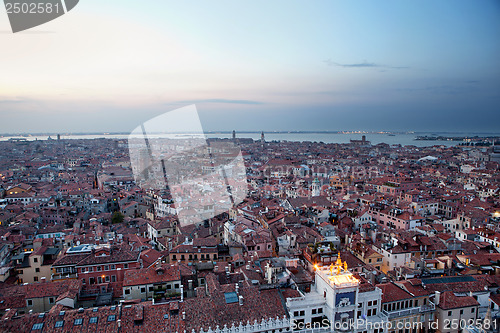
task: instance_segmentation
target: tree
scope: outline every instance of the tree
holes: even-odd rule
[[[122,223],[124,219],[124,215],[121,213],[117,211],[113,213],[111,220],[112,224],[117,224]]]

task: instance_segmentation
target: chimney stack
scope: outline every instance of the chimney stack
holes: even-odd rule
[[[243,296],[240,295],[239,298],[239,305],[242,306],[243,304]]]
[[[440,296],[441,292],[437,291],[435,291],[435,295],[434,302],[436,306],[439,304],[440,300]]]

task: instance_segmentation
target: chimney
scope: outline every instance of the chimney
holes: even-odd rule
[[[183,302],[184,297],[183,294],[184,289],[182,284],[180,287],[180,295],[181,299],[180,302]]]
[[[182,317],[184,321],[186,318],[186,313],[184,312],[182,312]]]
[[[240,295],[239,298],[239,305],[242,306],[243,304],[243,296]]]
[[[237,282],[235,285],[235,292],[238,293],[239,293],[239,285]]]
[[[440,300],[440,296],[441,292],[439,291],[435,291],[435,295],[434,302],[436,306],[439,305]]]

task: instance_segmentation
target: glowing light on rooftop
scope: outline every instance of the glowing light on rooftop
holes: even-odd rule
[[[349,270],[348,272],[348,267],[346,262],[342,262],[339,257],[336,262],[328,267],[319,267],[315,264],[315,269],[322,273],[328,279],[330,283],[337,285],[350,284],[354,284],[359,282]]]

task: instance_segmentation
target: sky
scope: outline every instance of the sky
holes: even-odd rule
[[[204,129],[208,131],[251,130],[261,131],[314,130],[462,131],[500,133],[500,2],[495,0],[349,1],[321,0],[307,1],[161,0],[82,0],[74,9],[58,19],[26,31],[12,34],[5,9],[0,9],[0,133],[48,133],[129,132],[142,123],[166,112],[192,104],[197,106]]]

